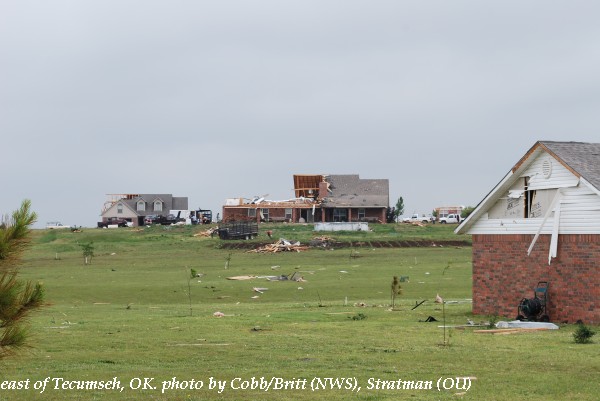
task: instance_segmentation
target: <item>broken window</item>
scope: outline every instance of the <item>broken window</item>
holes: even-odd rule
[[[269,221],[269,209],[263,208],[260,213],[261,215],[261,220],[265,221]]]
[[[293,220],[292,219],[292,208],[286,208],[285,211],[285,219],[289,221]]]
[[[541,204],[536,200],[537,190],[529,190],[529,177],[524,177],[524,186],[525,190],[524,195],[524,218],[534,218],[542,216],[541,211]]]

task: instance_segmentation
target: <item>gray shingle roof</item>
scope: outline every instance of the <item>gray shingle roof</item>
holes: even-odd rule
[[[560,159],[570,168],[590,183],[596,188],[600,190],[600,143],[566,142],[540,141],[540,144]]]
[[[158,199],[164,203],[163,210],[158,214],[167,214],[171,210],[188,210],[188,197],[173,197],[172,194],[140,194],[139,196],[131,199],[122,199],[121,201],[126,204],[137,213],[137,202],[142,199],[146,204],[146,210],[137,214],[141,215],[154,214],[153,207],[153,202]]]
[[[389,207],[389,179],[360,179],[358,175],[328,175],[325,180],[329,183],[330,191],[324,203],[325,207],[359,207],[363,208],[376,207]]]

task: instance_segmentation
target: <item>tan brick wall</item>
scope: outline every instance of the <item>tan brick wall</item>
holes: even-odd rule
[[[580,319],[587,324],[600,324],[600,235],[559,235],[557,256],[548,266],[548,255],[550,243],[550,235],[540,236],[530,256],[526,255],[534,235],[473,235],[473,313],[481,315],[497,315],[513,319],[517,316],[519,302],[524,298],[532,298],[538,281],[549,281],[547,312],[551,321],[573,323]]]

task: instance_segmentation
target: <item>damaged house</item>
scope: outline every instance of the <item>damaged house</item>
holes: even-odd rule
[[[530,298],[538,282],[548,282],[546,311],[552,321],[573,323],[580,320],[586,323],[599,324],[600,318],[600,144],[592,143],[539,141],[514,165],[508,173],[480,203],[468,218],[456,229],[456,233],[472,234],[473,270],[473,313],[486,315],[516,316],[518,303],[524,297]]]
[[[294,198],[281,201],[272,201],[257,197],[250,199],[240,198],[228,199],[223,207],[223,221],[244,220],[252,220],[268,222],[287,222],[302,223],[325,222],[386,222],[386,214],[389,203],[389,181],[385,179],[362,179],[357,175],[294,175]]]
[[[188,197],[175,197],[170,194],[111,194],[105,203],[101,213],[102,221],[108,221],[116,219],[123,219],[132,223],[133,226],[143,226],[145,217],[151,215],[167,216],[171,210],[188,210]]]

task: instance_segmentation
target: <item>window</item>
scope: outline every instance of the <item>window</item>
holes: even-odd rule
[[[286,208],[285,211],[285,219],[288,221],[292,221],[292,208]]]
[[[137,202],[137,211],[145,211],[145,202],[141,200]]]
[[[118,203],[117,206],[117,214],[123,214],[123,205],[122,203]]]
[[[261,215],[261,220],[268,221],[269,221],[269,209],[263,208],[260,213]]]
[[[334,209],[333,212],[333,221],[336,222],[343,222],[347,221],[347,210],[345,209]]]
[[[364,208],[360,208],[359,210],[358,208],[358,217],[359,221],[365,219],[366,215],[365,209]]]
[[[255,218],[256,216],[256,209],[252,208],[248,209],[248,217],[252,217]]]
[[[536,190],[528,190],[529,184],[529,177],[525,177],[524,180],[525,193],[524,202],[525,202],[524,207],[524,218],[531,218],[540,217],[540,207],[539,202],[536,202]]]
[[[154,211],[159,212],[161,212],[163,208],[163,204],[162,202],[157,200],[158,201],[154,201]]]

